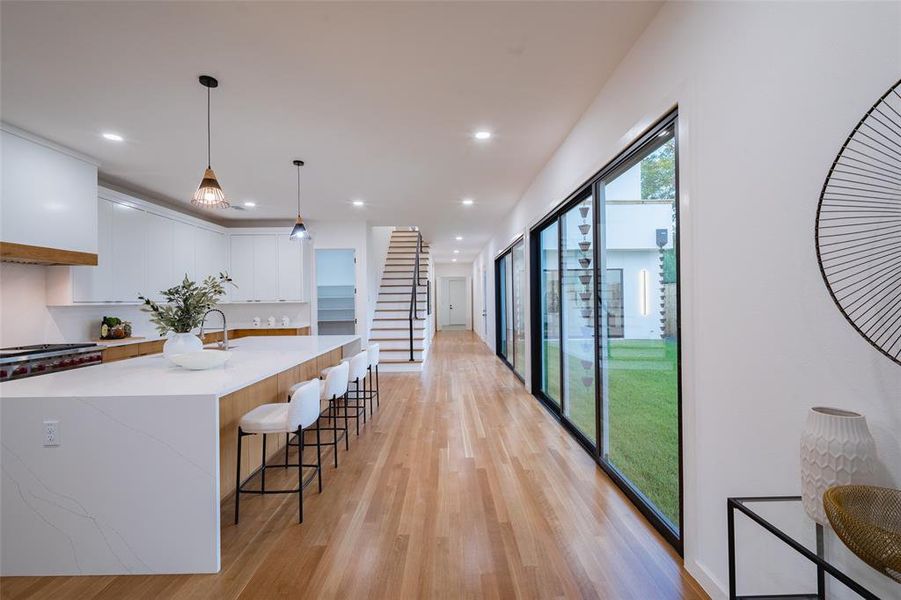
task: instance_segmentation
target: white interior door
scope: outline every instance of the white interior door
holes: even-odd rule
[[[467,306],[466,297],[466,284],[465,279],[447,279],[447,325],[452,326],[465,326]]]

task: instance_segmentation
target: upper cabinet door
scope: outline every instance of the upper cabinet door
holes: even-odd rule
[[[32,246],[98,254],[97,177],[97,166],[85,158],[25,132],[3,125],[0,134],[0,145],[3,158],[0,179],[0,207],[4,216],[0,225],[0,241]]]
[[[230,275],[236,287],[230,287],[229,294],[229,300],[238,302],[254,300],[254,245],[254,236],[246,235],[235,235],[230,237]]]
[[[145,212],[145,249],[144,253],[145,263],[143,295],[159,302],[164,299],[162,291],[175,286],[177,284],[174,266],[174,221],[165,217]]]
[[[253,235],[253,241],[254,294],[252,299],[260,301],[276,301],[279,297],[278,277],[279,273],[278,260],[279,256],[276,235]]]
[[[114,301],[138,302],[138,295],[148,291],[145,287],[145,245],[146,217],[148,213],[132,207],[112,202],[112,293]]]
[[[196,280],[196,245],[201,229],[192,225],[178,221],[173,221],[173,285],[182,282],[186,275],[190,280]]]
[[[278,249],[278,301],[301,301],[303,296],[302,244],[291,240],[288,235],[278,235],[277,239]]]
[[[97,211],[98,217],[98,266],[80,266],[72,267],[72,302],[103,302],[113,300],[112,243],[112,202],[99,198]]]

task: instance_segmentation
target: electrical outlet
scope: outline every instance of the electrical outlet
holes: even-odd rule
[[[43,422],[44,428],[44,438],[43,445],[46,447],[54,447],[60,445],[59,428],[59,420],[46,420]]]

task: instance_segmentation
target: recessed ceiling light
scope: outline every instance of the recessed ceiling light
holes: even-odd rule
[[[474,204],[474,201],[470,198],[466,198],[462,200],[462,204],[465,206],[470,206]]]
[[[457,262],[457,260],[458,259],[454,258],[453,257],[452,262]],[[412,295],[412,292],[411,293]]]
[[[487,140],[491,138],[492,134],[490,131],[484,130],[479,130],[474,133],[474,138],[478,140]]]
[[[363,207],[364,205],[364,201],[360,200],[355,200],[351,203],[356,207]]]
[[[463,239],[463,237],[461,236],[456,236],[455,239],[457,241],[462,241]]]
[[[247,201],[243,203],[243,206],[250,208],[252,208],[256,206],[256,203],[252,201]]]
[[[455,254],[459,254],[460,252],[460,251],[456,249],[452,252]]]
[[[102,132],[102,137],[107,140],[116,142],[120,142],[124,141],[123,136],[112,132]]]

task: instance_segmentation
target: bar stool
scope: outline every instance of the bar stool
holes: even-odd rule
[[[303,523],[303,490],[312,480],[312,476],[305,482],[303,476],[303,467],[314,468],[318,479],[319,491],[322,492],[321,461],[317,448],[317,464],[303,464],[303,445],[301,441],[298,457],[298,463],[284,466],[297,466],[299,481],[297,489],[265,490],[265,472],[267,468],[282,467],[282,465],[266,465],[266,435],[274,433],[295,433],[302,441],[303,431],[316,424],[317,440],[320,436],[318,419],[320,414],[319,381],[313,380],[295,390],[291,397],[290,402],[265,404],[258,406],[244,415],[239,422],[237,444],[235,511],[235,524],[239,522],[240,497],[242,493],[264,494],[297,493],[299,497],[299,522]],[[245,436],[257,434],[262,435],[262,463],[260,468],[255,471],[243,483],[241,479],[241,459],[242,441]],[[260,490],[244,490],[243,486],[258,473],[262,474]]]
[[[344,417],[354,419],[356,428],[356,434],[359,435],[359,418],[361,413],[365,424],[366,420],[366,394],[365,383],[367,370],[369,362],[368,353],[364,350],[337,366],[322,371],[326,376],[342,365],[347,365],[349,369],[347,377],[348,389],[344,399]],[[354,404],[349,403],[352,396]],[[350,413],[352,408],[354,412]]]
[[[373,407],[372,404],[372,399],[375,399],[376,405],[380,407],[379,385],[378,376],[379,354],[380,349],[379,344],[371,344],[367,350],[369,361],[368,367],[370,383],[370,414],[372,414]]]
[[[317,433],[316,447],[319,454],[322,445],[334,446],[334,466],[338,468],[338,442],[343,437],[345,441],[345,451],[349,450],[348,421],[346,414],[343,419],[344,427],[338,427],[337,402],[339,398],[345,397],[348,391],[348,380],[349,364],[343,362],[330,370],[323,379],[316,379],[296,384],[289,389],[289,398],[295,390],[310,383],[319,382],[320,417],[329,419],[331,427],[324,427],[320,422],[317,426],[320,431],[332,431],[332,440],[323,442]],[[294,442],[291,441],[292,434],[288,434],[285,449],[285,466],[288,466],[288,452],[290,447],[298,446],[305,443],[301,436],[296,436]]]

